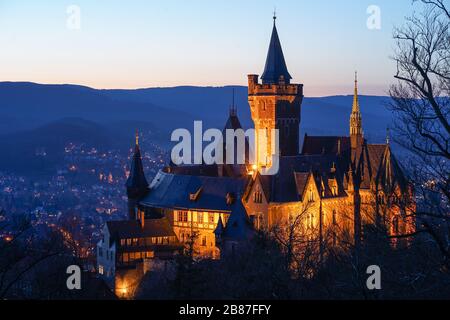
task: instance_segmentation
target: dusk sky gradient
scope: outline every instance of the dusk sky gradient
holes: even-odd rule
[[[206,0],[122,1],[110,0],[32,1],[0,0],[0,81],[29,81],[41,83],[66,83],[86,85],[96,88],[122,88],[167,87],[183,85],[210,86],[247,85],[247,74],[262,74],[272,28],[272,12],[276,6],[277,25],[287,64],[294,81],[305,84],[305,96],[318,96],[352,93],[354,72],[358,70],[362,94],[386,94],[395,72],[395,65],[389,58],[395,48],[392,38],[393,26],[404,24],[404,17],[419,9],[413,6],[411,0],[324,0],[320,1],[292,0],[243,0],[222,1]],[[68,5],[77,5],[81,10],[81,30],[71,30],[65,25],[69,16],[66,12]],[[369,16],[366,11],[371,4],[381,8],[381,30],[369,30],[365,24]]]

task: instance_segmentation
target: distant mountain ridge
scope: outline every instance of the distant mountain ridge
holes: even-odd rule
[[[0,160],[0,167],[13,168],[20,164],[36,168],[48,167],[49,158],[57,165],[64,145],[71,141],[84,142],[98,148],[129,148],[134,140],[134,133],[137,128],[143,133],[145,138],[165,148],[170,146],[170,133],[177,128],[192,129],[194,120],[203,120],[204,129],[211,127],[222,129],[227,119],[234,92],[239,117],[244,128],[253,127],[247,97],[247,88],[243,86],[209,87],[193,87],[153,88],[130,90],[99,90],[79,85],[48,85],[25,82],[0,82],[0,148],[4,157]],[[301,135],[348,135],[352,95],[315,98],[305,98],[302,105]],[[386,107],[391,98],[374,96],[359,96],[363,119],[363,128],[366,136],[370,142],[378,143],[385,140],[386,128],[392,121],[392,114]],[[41,158],[36,157],[36,150],[41,148],[50,152],[45,163],[40,163]]]
[[[0,134],[39,126],[62,118],[77,117],[101,123],[124,121],[147,121],[167,133],[175,128],[184,127],[191,128],[193,120],[203,120],[207,127],[222,127],[225,123],[232,100],[232,92],[235,91],[235,101],[242,124],[247,128],[252,126],[249,107],[247,101],[247,88],[243,86],[205,87],[184,86],[169,88],[153,88],[129,90],[102,90],[76,85],[48,85],[25,82],[0,82]],[[352,101],[352,95],[314,98],[305,97],[302,107],[302,118],[301,125],[302,133],[327,135],[336,134],[344,135],[348,133],[348,124]],[[382,96],[359,96],[363,117],[363,124],[366,136],[378,140],[385,135],[386,128],[391,122],[391,112],[385,108],[390,98]]]

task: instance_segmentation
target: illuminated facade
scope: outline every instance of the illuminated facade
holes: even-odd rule
[[[99,243],[98,249],[112,248],[114,260],[107,263],[98,251],[98,266],[104,274],[106,269],[116,271],[130,256],[124,257],[123,252],[129,250],[126,240],[135,238],[138,244],[132,254],[134,265],[151,261],[155,266],[159,260],[172,258],[190,243],[194,244],[196,256],[215,259],[236,251],[252,240],[256,230],[283,230],[278,227],[298,222],[298,232],[311,242],[318,243],[320,247],[350,245],[358,245],[364,240],[368,226],[377,226],[385,230],[389,236],[415,232],[415,221],[407,214],[415,209],[413,191],[399,164],[393,155],[388,141],[384,144],[370,144],[364,139],[362,119],[358,97],[357,79],[355,79],[354,97],[350,121],[349,136],[305,136],[301,152],[299,139],[303,85],[293,84],[285,62],[274,18],[272,36],[264,72],[259,83],[257,75],[249,75],[248,98],[255,129],[257,155],[255,164],[196,165],[182,166],[170,165],[159,172],[149,185],[144,174],[138,141],[137,141],[127,186],[129,221],[107,226],[104,231],[105,239]],[[224,129],[242,129],[233,105]],[[262,175],[262,169],[273,166],[272,155],[279,160],[279,170],[272,175]],[[275,147],[278,142],[267,132],[276,128],[279,133],[279,149]],[[131,224],[136,227],[125,237],[116,237]],[[152,243],[154,237],[161,237],[161,242]],[[116,284],[126,281],[117,277]],[[107,238],[114,239],[111,244]]]

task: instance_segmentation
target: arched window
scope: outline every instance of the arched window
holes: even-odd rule
[[[333,210],[332,215],[332,221],[333,225],[337,225],[337,215],[336,210]]]

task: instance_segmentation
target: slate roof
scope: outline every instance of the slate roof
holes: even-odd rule
[[[154,179],[150,187],[150,191],[140,202],[141,205],[158,208],[190,209],[205,210],[228,212],[232,211],[235,204],[228,205],[226,199],[227,193],[235,194],[237,199],[242,195],[248,178],[237,178],[219,177],[178,175],[167,173],[160,171]],[[203,190],[196,201],[192,201],[189,196],[196,193],[201,188]]]
[[[222,234],[222,238],[228,239],[239,240],[250,240],[255,232],[252,224],[249,219],[245,209],[241,201],[237,201],[232,213],[230,216]]]
[[[311,176],[312,173],[310,172],[306,172],[298,173],[300,172],[296,172],[294,173],[297,190],[297,194],[300,196],[302,196],[303,195],[310,176]]]
[[[283,76],[286,83],[289,83],[292,78],[287,69],[282,49],[277,30],[275,23],[274,23],[268,52],[264,71],[261,77],[263,84],[276,84],[279,82],[280,76]]]
[[[330,154],[337,155],[339,147],[339,140],[340,142],[341,154],[348,152],[351,148],[350,137],[328,136],[311,136],[305,135],[302,151],[302,155],[319,155],[324,154],[328,155]]]
[[[136,145],[135,150],[131,164],[130,174],[126,182],[126,188],[133,188],[142,190],[148,188],[149,185],[147,181],[144,173],[141,154],[140,150],[139,145]]]
[[[408,187],[409,183],[407,178],[404,173],[405,171],[392,153],[390,147],[386,147],[378,171],[376,178],[376,183],[386,189],[386,191],[392,191],[397,184],[403,192],[408,192]]]
[[[144,228],[141,227],[140,221],[136,220],[132,220],[110,221],[107,222],[107,227],[110,233],[111,237],[116,237],[120,239],[133,238],[158,237],[176,236],[169,222],[165,217],[160,219],[146,219],[145,221]]]

